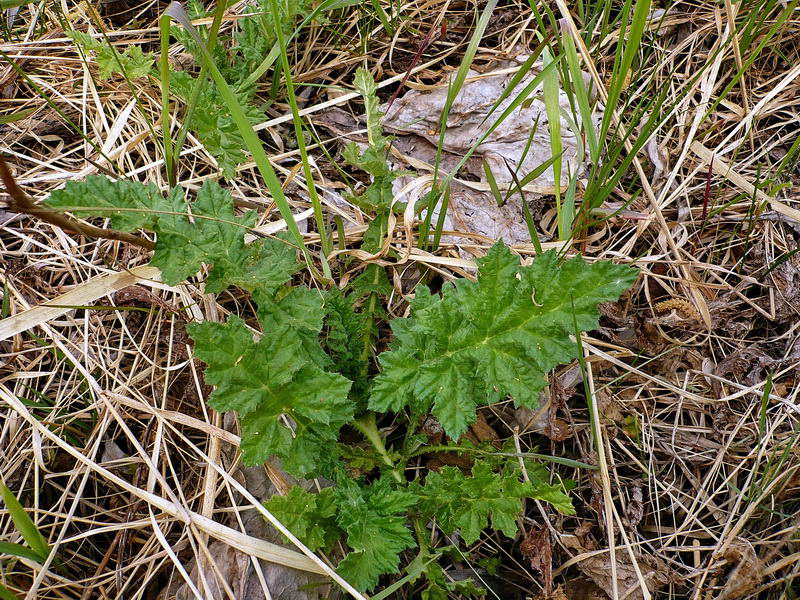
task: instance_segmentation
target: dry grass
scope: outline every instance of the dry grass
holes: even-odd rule
[[[562,471],[576,480],[577,517],[565,519],[540,506],[528,506],[526,530],[546,525],[552,533],[553,578],[557,586],[592,572],[622,599],[625,586],[653,575],[664,579],[656,598],[798,598],[800,575],[800,254],[800,207],[792,188],[798,183],[797,159],[782,162],[799,133],[800,18],[788,19],[729,91],[724,90],[783,8],[777,3],[746,48],[736,46],[746,15],[735,4],[677,3],[647,39],[642,68],[631,76],[624,97],[634,100],[666,86],[675,99],[693,85],[611,199],[630,200],[645,219],[611,218],[573,245],[588,257],[637,262],[642,277],[620,303],[605,307],[601,331],[584,339],[593,411],[578,388],[559,374],[550,391],[550,415],[569,430],[565,438],[536,431],[517,431],[519,445],[599,464],[599,473]],[[29,218],[0,210],[1,273],[9,316],[0,323],[0,476],[30,511],[67,571],[4,557],[1,582],[26,598],[155,598],[185,578],[193,560],[205,560],[215,539],[249,554],[321,574],[330,567],[301,547],[286,552],[248,533],[241,516],[261,510],[259,495],[244,488],[235,452],[236,424],[206,407],[200,364],[193,360],[184,327],[189,320],[217,320],[246,302],[230,294],[206,295],[201,280],[174,287],[161,284],[147,252],[118,242],[84,239]],[[156,80],[140,80],[133,91],[121,77],[102,82],[57,23],[66,17],[75,29],[97,31],[97,18],[86,4],[66,2],[60,15],[47,3],[20,8],[14,33],[1,47],[25,72],[25,78],[0,61],[0,114],[32,110],[24,120],[0,126],[0,143],[22,188],[39,200],[65,181],[111,171],[166,187],[162,157],[148,125],[160,121],[160,93]],[[332,106],[359,111],[348,90],[356,66],[368,63],[388,100],[431,24],[447,19],[447,33],[430,44],[408,86],[429,86],[460,62],[476,6],[448,0],[402,5],[402,26],[392,38],[354,9],[347,22],[312,26],[290,55],[297,81],[329,87],[312,93],[303,111],[333,156],[340,141],[314,120]],[[403,314],[403,274],[416,264],[427,265],[446,278],[470,274],[460,249],[485,250],[487,241],[466,234],[432,254],[413,249],[414,223],[397,222],[392,243],[402,261],[386,261],[398,290],[390,310]],[[535,21],[522,3],[499,7],[475,59],[483,66],[535,44]],[[294,149],[287,147],[288,106],[276,103],[260,130],[297,213],[311,216]],[[523,595],[536,596],[542,579],[506,540],[485,538],[474,556],[502,558],[501,576]],[[102,17],[113,42],[158,50],[155,2],[119,17]],[[283,225],[252,164],[244,164],[229,187],[236,198],[260,207],[262,231],[275,232]],[[354,224],[364,224],[364,214],[339,200],[342,188],[320,147],[312,147],[327,210]],[[214,161],[190,135],[180,163],[179,181],[192,187],[217,172]],[[613,33],[593,60],[599,82],[605,81],[613,63]],[[6,511],[0,511],[0,538],[20,541]],[[510,411],[499,405],[484,416],[500,431]],[[555,234],[552,209],[536,216],[543,233]],[[248,9],[244,2],[230,8],[223,33]],[[210,598],[215,572],[210,568],[197,593]],[[278,491],[287,485],[279,471],[266,470]],[[593,420],[603,443],[590,453]],[[348,245],[357,242],[364,229],[349,229]],[[320,238],[311,230],[306,241],[315,248]],[[180,62],[183,50],[175,45],[171,57]]]

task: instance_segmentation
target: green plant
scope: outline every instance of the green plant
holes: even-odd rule
[[[13,542],[0,541],[0,553],[15,557],[32,561],[41,564],[45,562],[51,553],[51,548],[44,537],[26,512],[22,505],[10,489],[4,484],[0,482],[0,496],[13,523],[26,545]],[[17,596],[7,589],[4,585],[0,584],[0,600],[17,600]]]
[[[220,4],[215,13],[215,20],[207,34],[195,33],[188,28],[171,27],[171,33],[203,67],[197,77],[186,71],[170,71],[169,88],[189,107],[188,127],[194,130],[208,152],[215,158],[225,178],[230,179],[234,176],[236,167],[245,160],[246,156],[243,150],[246,146],[241,129],[218,80],[211,84],[204,79],[209,69],[202,55],[208,52],[219,72],[239,104],[248,123],[253,125],[266,120],[264,112],[255,102],[256,82],[279,58],[284,39],[295,34],[294,23],[301,16],[314,15],[319,20],[321,11],[313,9],[309,0],[257,0],[250,15],[240,20],[227,50],[224,44],[217,43],[217,32],[224,7]],[[200,0],[191,0],[188,4],[188,14],[192,19],[206,16],[206,11]],[[301,27],[309,21],[303,20]],[[333,8],[329,3],[326,9]]]
[[[107,79],[114,73],[124,74],[129,78],[134,79],[147,76],[152,70],[154,63],[154,59],[151,54],[143,52],[140,47],[135,46],[120,52],[103,40],[96,39],[85,33],[71,30],[67,35],[86,52],[90,51],[94,53],[100,72],[100,78]]]
[[[254,319],[231,315],[225,323],[192,323],[188,327],[196,356],[206,363],[205,382],[216,386],[208,402],[216,411],[237,411],[240,421],[242,462],[253,465],[278,456],[287,471],[301,477],[324,477],[334,485],[315,494],[295,487],[286,498],[275,497],[266,504],[310,549],[328,551],[341,539],[349,550],[337,570],[360,590],[374,589],[382,575],[400,572],[403,552],[418,549],[396,586],[424,578],[422,598],[446,598],[448,591],[479,592],[471,583],[446,581],[440,562],[454,546],[436,547],[429,523],[469,546],[489,529],[513,538],[525,497],[550,502],[559,512],[572,513],[568,482],[556,480],[535,454],[519,454],[513,447],[473,446],[460,439],[482,407],[511,397],[516,405],[535,406],[549,370],[577,357],[575,334],[597,326],[597,303],[614,300],[635,280],[635,270],[603,261],[590,264],[579,258],[564,261],[554,252],[542,253],[527,267],[501,242],[478,261],[477,281],[459,280],[435,294],[424,284],[416,286],[409,317],[390,320],[393,339],[387,351],[376,352],[381,326],[387,319],[385,300],[392,290],[383,268],[372,263],[345,289],[296,285],[294,276],[303,268],[293,236],[245,241],[245,234],[256,222],[253,210],[237,216],[231,195],[216,183],[207,180],[191,202],[179,187],[163,196],[154,186],[94,177],[53,192],[46,203],[53,209],[110,218],[113,227],[128,232],[146,228],[158,234],[153,261],[168,284],[177,284],[209,265],[204,288],[213,294],[234,286],[249,293],[257,309]],[[374,83],[367,72],[359,69],[355,82],[365,99],[369,136],[368,148],[347,147],[346,160],[372,177],[371,185],[352,200],[373,217],[361,248],[373,253],[382,247],[392,209],[392,174],[386,163],[387,140],[381,131]],[[414,466],[420,455],[445,450],[473,457],[470,473],[449,466],[420,478]],[[451,442],[432,446],[418,425],[428,413],[437,418]]]

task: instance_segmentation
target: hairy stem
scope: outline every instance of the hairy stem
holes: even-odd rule
[[[379,454],[386,465],[390,467],[393,478],[399,483],[403,483],[403,477],[392,460],[389,456],[381,436],[377,427],[375,415],[373,412],[368,412],[353,421],[353,426],[357,428],[373,446]]]

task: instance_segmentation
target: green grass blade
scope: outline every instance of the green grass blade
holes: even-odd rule
[[[497,0],[488,0],[472,34],[463,58],[454,78],[451,82],[439,122],[439,138],[434,167],[433,181],[435,186],[438,179],[440,165],[443,152],[447,121],[454,101],[464,84],[481,40],[497,3]],[[440,194],[434,193],[432,197],[432,205],[428,207],[427,215],[419,237],[421,247],[426,247],[428,243],[432,214]],[[440,223],[443,227],[444,220],[442,216],[437,224],[436,239],[441,237]],[[444,185],[449,185],[449,179]]]
[[[450,183],[455,176],[466,163],[476,150],[504,121],[513,111],[517,109],[556,67],[560,59],[558,58],[545,67],[534,77],[501,114],[495,122],[480,136],[476,142],[451,171],[443,182],[443,187],[449,186]]]
[[[320,14],[333,10],[361,4],[360,0],[325,0],[306,16],[287,39],[287,45],[312,21],[317,18]],[[265,74],[278,58],[280,49],[276,43],[269,53],[263,60],[250,76],[245,79],[239,86],[240,90],[247,89]]]
[[[206,82],[208,71],[206,64],[201,62],[201,68],[192,90],[192,94],[187,105],[187,110],[182,127],[179,132],[174,146],[173,155],[179,159],[192,121],[193,115]],[[195,30],[193,36],[199,47],[206,49],[210,58],[216,43],[218,33],[226,7],[226,3],[222,2],[217,5],[209,32],[207,42],[205,45],[200,40]],[[161,19],[169,18],[166,12],[162,15]],[[164,42],[162,39],[162,48]]]
[[[37,563],[41,563],[47,558],[41,556],[36,552],[28,547],[20,544],[3,541],[0,541],[0,554],[4,554],[21,558],[29,559]]]
[[[0,484],[0,493],[11,518],[17,530],[33,552],[37,554],[41,561],[46,560],[50,552],[50,548],[46,541],[23,507],[8,487],[4,484]]]
[[[165,166],[169,188],[176,186],[176,170],[174,162],[173,147],[171,132],[171,121],[169,95],[170,87],[169,45],[170,31],[170,19],[163,15],[159,20],[160,48],[159,67],[160,77],[162,109],[161,126],[163,141]]]
[[[559,223],[559,227],[569,233],[568,238],[560,238],[563,240],[573,237],[572,227],[575,220],[575,201],[577,181],[578,179],[577,174],[570,174],[569,183],[564,195],[564,199],[562,207],[561,216],[562,222]]]
[[[546,169],[553,165],[556,160],[561,158],[563,154],[563,150],[562,153],[556,156],[552,156],[527,174],[520,180],[519,184],[520,188],[523,188],[544,173]]]
[[[0,116],[0,125],[3,125],[16,122],[27,118],[34,113],[36,109],[23,109],[25,110],[16,111],[12,113]]]
[[[761,400],[758,424],[758,439],[759,445],[764,438],[766,428],[767,411],[769,402],[769,398],[773,387],[772,375],[770,372],[767,377],[762,395]]]
[[[563,224],[561,200],[561,155],[563,151],[561,132],[561,115],[559,99],[559,75],[557,69],[551,69],[543,80],[543,93],[546,112],[548,119],[548,126],[550,137],[551,156],[555,159],[552,166],[554,179],[556,210],[557,214],[559,239],[564,240],[569,230],[564,228]],[[546,67],[552,64],[556,64],[549,50],[545,49],[543,53],[543,62]]]
[[[533,51],[530,55],[519,68],[509,81],[498,98],[484,117],[483,122],[486,122],[489,118],[509,95],[514,91],[524,77],[528,74],[530,70],[541,55],[547,44],[548,38],[545,38]]]
[[[292,115],[296,141],[300,154],[302,167],[313,209],[318,232],[320,236],[323,257],[331,253],[332,248],[325,224],[321,201],[317,192],[305,142],[302,119],[299,114],[299,108],[297,102],[283,33],[280,26],[275,26],[274,31],[278,47],[287,90],[287,96]],[[271,0],[271,5],[275,14],[279,14],[278,0]]]
[[[497,203],[498,207],[502,207],[504,204],[507,197],[503,199],[495,178],[488,163],[483,159],[482,163],[484,174],[489,184],[492,195]]]
[[[571,86],[577,101],[583,132],[585,133],[588,146],[590,159],[592,163],[598,162],[600,157],[600,146],[592,116],[589,91],[584,80],[573,36],[575,33],[569,30],[569,24],[561,21],[563,25],[562,34],[562,43],[568,68],[570,74]]]
[[[36,0],[0,0],[0,10],[6,10],[23,6],[34,2]]]
[[[543,251],[532,215],[527,201],[523,197],[522,202],[523,214],[531,241],[537,254],[541,254]]]
[[[626,78],[641,44],[642,37],[650,10],[651,0],[637,0],[633,13],[629,29],[627,29],[627,17],[625,13],[629,12],[631,0],[627,0],[623,11],[622,22],[622,27],[616,53],[617,59],[608,90],[608,96],[606,104],[611,110],[606,110],[601,127],[600,140],[605,140],[617,102],[626,83]]]
[[[9,283],[7,278],[5,278],[3,286],[3,295],[2,302],[0,305],[0,318],[4,318],[8,317],[11,313],[10,294]]]
[[[371,4],[381,23],[387,35],[391,38],[394,34],[394,28],[391,23],[389,17],[384,10],[380,3],[380,0],[371,0]]]
[[[4,585],[0,584],[0,600],[20,600],[18,596],[14,594],[9,590]]]

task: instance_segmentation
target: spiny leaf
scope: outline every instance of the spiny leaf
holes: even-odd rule
[[[451,438],[458,438],[475,419],[475,407],[499,400],[506,394],[512,395],[517,405],[533,406],[546,383],[545,374],[553,367],[576,357],[576,343],[569,338],[577,331],[591,330],[597,326],[599,302],[615,300],[634,281],[636,274],[632,269],[607,262],[586,263],[578,257],[560,264],[554,251],[538,256],[530,266],[520,268],[519,259],[499,242],[479,262],[478,282],[459,280],[453,285],[446,286],[440,299],[433,298],[425,288],[418,288],[410,318],[393,320],[392,329],[395,337],[390,350],[379,357],[383,371],[376,379],[370,398],[370,408],[377,411],[398,410],[407,405],[418,413],[433,412]]]
[[[342,534],[334,518],[336,511],[333,488],[324,488],[318,493],[310,493],[298,486],[293,486],[285,496],[274,495],[263,505],[275,516],[296,536],[313,551],[320,549],[329,549]]]
[[[436,472],[432,472],[427,475],[424,485],[416,485],[416,491],[419,496],[419,508],[426,516],[435,517],[445,533],[452,533],[458,528],[466,544],[473,544],[488,525],[491,516],[491,527],[512,538],[517,534],[516,519],[522,509],[521,498],[536,497],[532,485],[519,481],[519,471],[515,469],[509,473],[495,472],[489,463],[477,460],[473,466],[471,476],[464,475],[459,468],[447,466]]]
[[[99,74],[102,79],[108,79],[113,74],[125,74],[128,78],[133,79],[147,76],[152,70],[155,62],[152,53],[144,53],[140,47],[133,46],[120,52],[104,40],[96,39],[85,33],[75,31],[71,31],[66,33],[70,37],[86,51],[93,51],[96,55],[96,61],[100,70]]]
[[[389,480],[382,478],[370,486],[363,486],[345,477],[340,477],[337,482],[335,494],[338,509],[337,522],[347,534],[347,542],[352,551],[340,562],[337,572],[360,591],[374,588],[382,574],[399,572],[399,553],[416,545],[410,531],[405,524],[407,510],[417,502],[416,496],[408,491],[394,489]]]
[[[187,329],[195,344],[195,354],[209,365],[205,372],[205,380],[216,387],[208,403],[218,411],[238,411],[242,430],[241,450],[245,464],[257,464],[274,455],[283,458],[285,467],[301,476],[316,468],[324,453],[334,448],[339,428],[353,417],[353,407],[347,396],[351,383],[337,374],[326,372],[306,358],[300,350],[301,342],[290,326],[285,324],[270,331],[256,343],[242,319],[231,315],[227,324],[209,323],[190,324]],[[282,416],[289,417],[293,431],[282,421]]]

